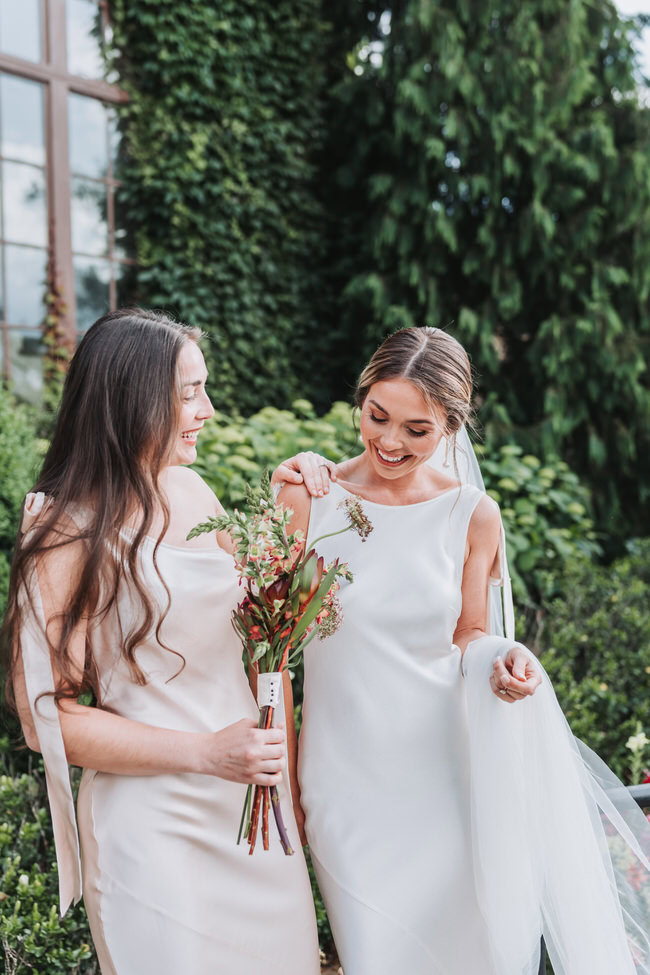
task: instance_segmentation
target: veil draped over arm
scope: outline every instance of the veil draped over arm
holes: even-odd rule
[[[490,634],[469,643],[463,658],[470,747],[474,866],[479,903],[490,933],[495,966],[500,975],[538,975],[540,935],[544,938],[555,975],[650,975],[650,824],[621,782],[592,750],[574,737],[558,703],[551,682],[537,658],[527,649],[543,679],[533,696],[514,704],[503,703],[488,685],[494,659],[514,645],[514,614],[503,527],[500,545],[501,578],[489,586]],[[457,461],[461,481],[486,490],[468,434],[464,428],[457,434]],[[437,468],[443,467],[444,441],[429,462]]]

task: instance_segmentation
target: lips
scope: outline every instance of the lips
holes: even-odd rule
[[[197,438],[201,428],[196,428],[198,429],[188,431],[184,431],[181,435],[181,439],[186,443],[192,445],[196,444]]]
[[[380,449],[373,444],[378,461],[381,465],[387,468],[396,468],[401,466],[410,458],[411,454],[392,455],[379,450]]]

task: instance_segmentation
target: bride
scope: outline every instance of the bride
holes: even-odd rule
[[[571,735],[545,673],[532,654],[514,639],[514,620],[499,508],[485,493],[464,426],[470,415],[471,371],[466,353],[450,335],[433,328],[408,328],[388,337],[362,372],[356,394],[364,452],[341,465],[328,496],[312,499],[301,485],[285,485],[280,497],[294,512],[293,528],[303,528],[308,540],[342,528],[341,499],[350,493],[362,497],[375,529],[365,544],[349,533],[318,543],[326,561],[338,556],[349,562],[356,581],[341,592],[344,625],[321,646],[310,645],[305,656],[304,704],[298,773],[306,834],[345,975],[537,975],[540,938],[543,934],[556,975],[631,975],[650,972],[649,905],[627,881],[626,870],[634,862],[649,870],[650,834],[646,820],[605,765]]]

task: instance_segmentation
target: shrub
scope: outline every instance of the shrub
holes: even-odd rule
[[[564,461],[557,460],[548,461],[544,464],[535,456],[526,453],[517,445],[505,445],[494,451],[484,448],[477,450],[487,491],[500,505],[506,533],[514,596],[520,606],[536,606],[543,598],[557,593],[557,574],[565,561],[579,555],[594,559],[601,551],[590,515],[590,494]]]
[[[245,501],[245,483],[257,481],[265,467],[272,469],[281,461],[303,450],[315,450],[337,462],[356,453],[359,447],[358,435],[353,427],[351,407],[341,402],[335,403],[325,416],[318,419],[311,404],[305,399],[293,401],[293,412],[268,406],[247,419],[227,417],[220,412],[207,422],[201,435],[198,462],[193,466],[206,480],[226,507],[241,506]]]
[[[638,732],[637,724],[650,733],[650,563],[650,538],[630,544],[630,554],[607,567],[594,566],[581,559],[568,564],[562,581],[563,597],[546,603],[538,641],[545,648],[541,658],[553,682],[561,706],[575,734],[596,750],[621,778],[629,780],[633,755],[626,747],[626,740]]]
[[[41,761],[31,774],[0,775],[0,940],[6,975],[95,975],[99,972],[85,912],[82,905],[71,908],[62,920],[58,913],[58,877],[55,860],[49,809],[45,795]],[[4,766],[12,764],[7,758],[8,739],[0,739],[0,751],[5,757]]]
[[[18,527],[24,496],[33,484],[44,453],[46,442],[38,438],[36,420],[29,408],[16,402],[8,389],[0,384],[0,619],[4,613],[8,588],[10,559]]]

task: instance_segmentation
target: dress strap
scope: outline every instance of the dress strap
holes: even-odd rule
[[[31,712],[43,759],[56,849],[59,883],[60,912],[63,917],[71,902],[80,900],[82,889],[80,853],[75,810],[67,761],[59,717],[59,710],[53,696],[54,679],[49,648],[46,641],[44,611],[35,567],[28,577],[28,592],[21,592],[21,608],[23,619],[20,641],[27,693]],[[47,506],[44,494],[27,494],[21,529],[26,532],[31,529]]]

